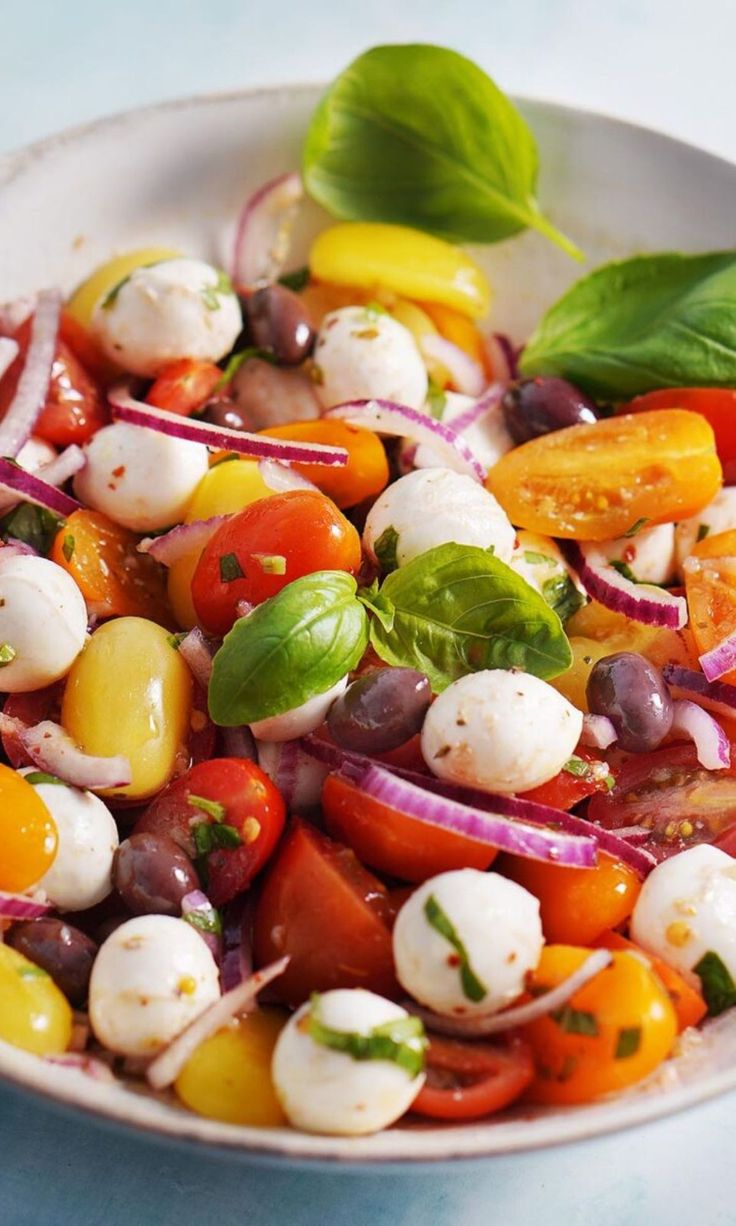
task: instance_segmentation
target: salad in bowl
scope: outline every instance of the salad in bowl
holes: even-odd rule
[[[331,85],[311,119],[300,173],[286,166],[245,201],[227,268],[171,244],[113,254],[66,297],[51,286],[0,311],[0,689],[0,834],[0,1041],[104,1084],[132,1082],[203,1117],[234,1124],[354,1137],[412,1121],[468,1122],[512,1110],[594,1103],[663,1075],[673,1054],[736,1002],[736,793],[732,764],[736,703],[735,345],[728,310],[736,278],[734,252],[645,255],[604,265],[579,279],[524,337],[505,333],[487,276],[465,245],[506,240],[531,227],[575,260],[581,253],[545,216],[535,199],[536,147],[522,116],[479,69],[455,53],[432,47],[379,47],[360,57]],[[330,213],[301,268],[289,263],[289,232],[307,193]],[[431,82],[441,81],[454,99],[452,124]]]

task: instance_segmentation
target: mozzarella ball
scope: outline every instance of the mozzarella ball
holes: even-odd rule
[[[478,460],[486,469],[490,469],[515,445],[506,427],[499,403],[477,421],[462,430],[462,437]],[[457,393],[444,392],[445,400],[441,421],[451,427],[477,402],[474,398]],[[428,444],[421,444],[415,449],[414,464],[417,468],[442,466],[442,459]]]
[[[252,733],[257,739],[268,742],[282,742],[305,736],[316,729],[323,723],[332,704],[347,689],[348,675],[346,675],[332,687],[321,694],[315,695],[299,706],[279,715],[263,719],[250,725]]]
[[[96,905],[109,895],[112,889],[111,877],[113,857],[119,842],[118,829],[112,814],[102,800],[91,792],[61,783],[33,783],[34,787],[54,819],[58,834],[57,854],[51,867],[38,884],[38,889],[43,890],[53,906],[63,911],[81,911]],[[33,767],[20,770],[23,776],[34,773]]]
[[[488,549],[493,546],[494,555],[504,562],[510,561],[515,541],[515,531],[497,500],[475,480],[446,468],[427,468],[410,473],[387,487],[372,506],[364,527],[363,544],[372,559],[383,553],[381,539],[387,532],[391,539],[396,535],[396,563],[400,567],[431,548],[450,542]]]
[[[509,563],[511,568],[541,595],[547,598],[550,583],[557,585],[568,577],[581,594],[586,595],[576,575],[567,565],[556,542],[548,537],[525,530],[518,530],[515,549]]]
[[[181,358],[193,358],[216,362],[230,352],[242,328],[242,317],[238,298],[224,274],[200,259],[176,258],[137,269],[111,294],[97,305],[92,318],[92,330],[99,345],[108,358],[128,372],[145,377],[154,377],[169,364]]]
[[[600,544],[601,551],[608,560],[622,562],[627,565],[638,582],[654,584],[668,584],[674,579],[676,572],[675,543],[675,525],[670,522],[648,528],[644,528],[631,538],[624,537]]]
[[[160,915],[144,915],[128,920],[117,928],[102,945],[93,966],[89,990],[89,1012],[91,1026],[98,1041],[112,1051],[130,1056],[154,1056],[220,996],[219,973],[213,957],[199,933],[184,920]]]
[[[736,982],[736,860],[721,849],[702,843],[659,863],[646,879],[636,902],[631,920],[631,935],[635,942],[679,971],[695,986],[700,986],[693,969],[707,952],[715,952]]]
[[[428,384],[426,368],[412,333],[389,315],[361,306],[340,308],[325,316],[317,338],[314,353],[317,392],[322,405],[326,408],[346,401],[358,399],[388,399],[419,410],[424,405]]]
[[[34,473],[55,459],[57,455],[56,449],[44,440],[32,435],[22,446],[16,458],[16,462],[24,469],[29,472]]]
[[[468,675],[454,682],[439,695],[428,711],[421,734],[421,750],[426,763],[437,777],[490,792],[511,793],[528,790],[547,781],[556,775],[573,754],[582,730],[582,713],[547,683],[530,674],[514,671],[486,670]]]
[[[32,691],[46,686],[65,676],[84,645],[87,631],[87,611],[81,592],[72,578],[63,568],[49,560],[31,555],[12,555],[4,560],[0,551],[0,643],[6,654],[15,653],[12,659],[0,667],[0,690],[10,693]]]
[[[712,536],[736,528],[736,486],[725,486],[716,495],[710,504],[697,514],[677,524],[675,531],[675,541],[677,564],[681,568],[686,558],[690,555],[695,544],[705,536]]]
[[[86,466],[75,475],[74,488],[79,499],[116,522],[137,532],[157,531],[181,521],[197,486],[208,470],[208,453],[204,445],[171,437],[160,432],[122,422],[114,422],[98,431],[85,446]]]
[[[386,1059],[355,1060],[350,1054],[332,1049],[315,1041],[308,1032],[307,1023],[314,1005],[308,1001],[293,1015],[279,1036],[273,1055],[272,1076],[277,1095],[291,1124],[305,1131],[348,1136],[373,1133],[388,1126],[407,1111],[424,1082],[424,1073],[414,1076],[393,1061]],[[409,1016],[400,1006],[364,989],[337,989],[322,994],[318,999],[318,1021],[332,1030],[365,1036],[376,1027]]]
[[[409,898],[399,912],[393,931],[393,949],[397,976],[403,988],[424,1005],[441,1014],[457,1016],[485,1015],[496,1012],[517,999],[524,989],[526,975],[537,966],[544,942],[538,900],[524,888],[494,872],[482,872],[470,868],[441,874],[423,883]],[[461,962],[454,944],[431,922],[427,910],[433,906],[440,909],[442,918],[450,923],[467,956],[467,967],[478,982],[474,995],[482,995],[481,999],[472,999],[464,989]]]

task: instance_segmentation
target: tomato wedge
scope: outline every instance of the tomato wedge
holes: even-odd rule
[[[186,358],[175,361],[168,366],[159,374],[145,397],[147,403],[165,410],[185,416],[189,415],[202,408],[211,396],[222,377],[223,371],[213,363],[197,359]]]
[[[433,1037],[430,1042],[426,1057],[427,1080],[411,1107],[413,1113],[439,1120],[464,1120],[481,1118],[501,1110],[519,1097],[532,1081],[534,1074],[534,1063],[529,1045],[521,1039],[514,1039],[507,1045],[476,1042],[470,1043]]]
[[[581,801],[597,792],[608,792],[609,786],[605,773],[592,772],[576,774],[564,768],[559,773],[547,782],[520,794],[520,798],[561,810],[568,811]],[[579,748],[574,757],[584,763],[594,763],[599,761],[595,754]]]
[[[730,389],[701,387],[659,389],[640,396],[619,408],[621,413],[636,413],[680,408],[701,414],[710,423],[715,436],[716,448],[724,469],[724,479],[727,484],[736,483],[736,391]]]
[[[711,650],[736,631],[736,556],[712,556],[696,547],[697,552],[687,559],[684,571],[690,626],[699,654],[703,654]],[[722,676],[721,680],[731,684],[736,684],[736,670],[731,670]],[[718,536],[731,538],[733,534],[729,532]],[[707,536],[701,544],[709,545]],[[718,537],[715,544],[718,549]]]

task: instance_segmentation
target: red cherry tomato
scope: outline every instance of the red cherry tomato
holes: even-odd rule
[[[394,976],[391,936],[392,909],[385,887],[361,865],[351,850],[331,840],[307,824],[296,821],[264,879],[255,918],[254,947],[256,966],[262,966],[286,954],[291,958],[285,972],[272,986],[280,999],[295,1006],[309,997],[312,992],[337,988],[362,987],[392,998],[400,992]]]
[[[728,484],[736,482],[736,391],[731,389],[700,387],[660,389],[638,397],[619,409],[620,413],[634,413],[665,409],[680,408],[701,414],[710,424],[714,432],[717,451],[724,469],[724,481]]]
[[[283,829],[285,817],[285,805],[276,787],[257,765],[244,759],[221,758],[199,763],[168,785],[151,803],[136,823],[134,832],[164,833],[170,836],[193,858],[199,855],[194,828],[201,823],[212,828],[214,835],[204,835],[213,848],[202,856],[210,899],[216,907],[222,905],[246,889],[272,855]],[[233,830],[242,842],[237,847],[218,846],[217,825],[230,828],[225,838],[233,839]],[[198,805],[197,800],[205,801],[205,807]],[[217,805],[222,807],[221,815],[217,813]]]
[[[223,374],[222,370],[213,363],[196,359],[184,358],[176,361],[164,369],[151,386],[145,398],[147,403],[165,410],[187,416],[202,408],[212,395]]]
[[[519,1097],[534,1078],[534,1065],[530,1047],[523,1040],[515,1039],[505,1046],[478,1042],[468,1043],[432,1037],[427,1054],[427,1080],[411,1107],[411,1112],[435,1119],[450,1120],[477,1119],[499,1111]]]
[[[222,525],[205,547],[192,579],[192,598],[198,618],[206,629],[220,636],[228,632],[238,615],[237,606],[241,600],[256,605],[273,596],[295,579],[320,570],[342,570],[355,574],[360,567],[361,553],[360,539],[354,527],[327,497],[316,491],[295,490],[256,501]]]
[[[32,692],[16,693],[8,696],[3,706],[3,714],[20,721],[27,726],[33,726],[45,720],[59,721],[61,712],[61,703],[63,691],[63,683],[55,683],[50,686]],[[11,765],[16,769],[34,764],[14,731],[2,732],[2,748]]]
[[[606,778],[592,774],[578,775],[564,769],[547,782],[520,794],[520,798],[569,812],[580,801],[598,792],[607,792],[609,788]],[[600,760],[594,755],[583,749],[577,749],[575,756],[585,762],[595,763]]]

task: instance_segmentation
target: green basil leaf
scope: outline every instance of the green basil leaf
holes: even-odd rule
[[[455,950],[463,993],[470,1000],[477,1003],[486,998],[488,989],[475,973],[470,962],[466,948],[450,918],[438,902],[435,895],[431,894],[426,899],[423,910],[428,922]]]
[[[524,376],[557,375],[569,379],[593,395],[605,399],[621,400],[658,388],[676,386],[736,386],[736,250],[696,255],[671,253],[643,256],[603,266],[576,283],[545,315],[522,353],[521,369]]]
[[[278,279],[279,284],[296,292],[303,290],[309,283],[310,275],[308,266],[304,266],[287,273],[282,274]]]
[[[597,1020],[595,1014],[589,1011],[576,1009],[568,1004],[557,1010],[551,1012],[550,1017],[567,1033],[584,1035],[594,1038],[599,1033]]]
[[[310,124],[303,155],[303,173],[306,190],[333,215],[342,219],[384,221],[412,226],[455,241],[494,242],[532,226],[577,258],[580,252],[540,212],[535,195],[539,159],[534,137],[515,106],[478,66],[453,50],[429,45],[380,45],[357,57],[335,81],[320,102]]]
[[[46,509],[31,503],[21,503],[0,520],[0,535],[6,540],[11,539],[18,540],[30,546],[39,554],[47,555],[64,520]]]
[[[308,1016],[307,1031],[311,1039],[317,1044],[348,1055],[355,1061],[378,1060],[388,1060],[403,1068],[412,1078],[417,1076],[424,1070],[427,1041],[423,1024],[419,1018],[411,1016],[397,1019],[372,1028],[367,1034],[337,1030],[327,1026],[319,1017],[321,998],[318,993],[313,993],[311,999],[311,1009]]]
[[[636,1053],[640,1049],[642,1036],[641,1027],[636,1026],[619,1029],[616,1046],[614,1054],[614,1059],[621,1059],[628,1058]]]
[[[360,588],[357,593],[357,599],[378,618],[386,632],[392,631],[395,611],[390,601],[379,589],[378,579],[374,581],[369,588]]]
[[[555,576],[545,581],[542,586],[542,594],[544,599],[557,614],[564,625],[568,619],[586,603],[585,598],[578,590],[568,574]]]
[[[376,540],[374,546],[374,552],[382,573],[385,575],[397,569],[398,565],[397,556],[397,550],[399,542],[399,536],[393,525],[389,525]]]
[[[429,550],[385,578],[380,594],[393,604],[394,618],[390,631],[378,620],[371,621],[371,642],[377,654],[390,664],[417,668],[427,675],[435,693],[468,673],[490,668],[520,668],[543,678],[553,677],[570,667],[573,655],[559,618],[542,597],[508,566],[481,548],[450,543]]]
[[[367,645],[367,614],[356,596],[357,584],[349,574],[338,571],[320,571],[295,580],[234,625],[215,656],[209,688],[209,711],[214,722],[227,727],[247,724],[288,711],[330,688],[357,664]]]
[[[702,991],[710,1015],[715,1016],[736,1005],[736,984],[728,969],[718,954],[713,951],[707,951],[693,968],[694,972],[698,975],[701,981]]]

